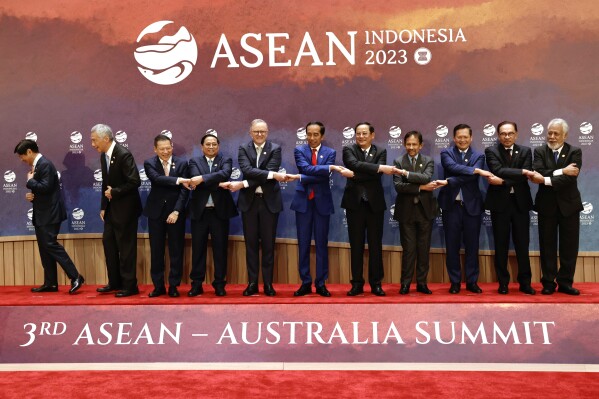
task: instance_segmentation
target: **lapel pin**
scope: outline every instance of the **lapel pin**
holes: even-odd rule
[[[561,157],[564,158],[565,156],[565,154],[562,154]]]
[[[419,167],[422,167],[422,164],[419,164]]]
[[[322,159],[323,157],[321,154],[320,158]]]
[[[518,154],[518,151],[515,151],[515,154]]]
[[[219,166],[215,163],[215,164],[212,165],[215,167]]]
[[[468,162],[468,159],[464,159],[465,162]]]

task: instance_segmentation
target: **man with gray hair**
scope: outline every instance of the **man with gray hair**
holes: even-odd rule
[[[579,241],[579,214],[583,209],[580,193],[577,184],[577,179],[582,163],[582,150],[565,142],[568,135],[568,125],[565,120],[557,118],[550,121],[547,128],[547,145],[535,148],[533,166],[534,171],[528,173],[529,180],[539,185],[534,207],[538,213],[538,225],[542,276],[541,281],[543,285],[542,294],[551,295],[556,291],[571,295],[579,295],[579,290],[572,287],[578,253]],[[558,249],[560,265],[559,270],[557,265]]]
[[[98,124],[91,128],[91,144],[100,154],[102,177],[102,192],[100,217],[104,223],[103,244],[107,268],[108,282],[106,286],[96,289],[101,293],[116,291],[115,297],[125,297],[139,294],[136,276],[137,230],[138,220],[142,210],[141,201],[138,188],[141,184],[138,168],[130,151],[114,141],[112,130],[108,125]]]

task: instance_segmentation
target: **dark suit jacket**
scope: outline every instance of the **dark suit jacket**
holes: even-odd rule
[[[67,218],[65,207],[62,196],[57,171],[51,161],[42,156],[38,161],[35,167],[33,178],[27,181],[26,187],[31,190],[34,195],[33,206],[33,217],[32,221],[34,226],[41,226],[60,223]]]
[[[451,210],[456,206],[455,201],[457,194],[462,190],[462,200],[467,213],[472,216],[480,215],[483,210],[483,201],[481,192],[479,188],[479,176],[474,174],[475,168],[484,169],[485,156],[471,147],[467,150],[465,161],[462,162],[459,149],[455,146],[441,150],[441,161],[444,173],[444,179],[448,180],[448,185],[441,188],[439,193],[438,200],[440,207],[444,210]]]
[[[347,209],[359,209],[362,195],[365,191],[372,211],[384,211],[386,206],[382,184],[381,180],[382,174],[378,173],[379,165],[386,165],[386,149],[378,149],[376,145],[372,144],[367,157],[365,157],[363,152],[357,143],[343,148],[343,161],[345,166],[354,172],[354,177],[347,180],[345,190],[342,198],[341,207]]]
[[[189,191],[182,185],[176,185],[178,176],[184,178],[188,177],[188,165],[185,159],[173,155],[169,176],[165,176],[164,170],[162,162],[158,156],[154,156],[144,162],[144,169],[152,185],[151,190],[148,196],[144,210],[144,215],[151,219],[158,219],[163,215],[165,207],[167,214],[176,211],[183,213],[186,207]],[[182,214],[180,218],[185,218]]]
[[[527,177],[522,174],[522,169],[532,170],[532,153],[530,147],[520,146],[514,143],[511,163],[508,162],[507,153],[502,144],[498,143],[497,145],[486,148],[485,152],[486,160],[489,170],[495,175],[503,179],[504,185],[489,185],[485,202],[485,208],[494,211],[499,212],[504,211],[509,204],[510,200],[510,192],[513,187],[514,195],[519,210],[523,212],[531,210],[533,206],[532,198],[530,188]]]
[[[307,210],[310,192],[314,190],[314,199],[316,208],[319,214],[324,215],[329,215],[334,213],[333,201],[329,181],[330,175],[329,166],[335,164],[336,151],[329,147],[321,145],[317,160],[317,165],[312,165],[312,151],[309,145],[305,144],[295,148],[294,153],[296,165],[301,175],[301,180],[296,186],[295,194],[291,205],[291,209],[298,212],[305,213]]]
[[[107,173],[105,153],[100,155],[103,182],[102,183],[101,209],[111,213],[113,223],[121,222],[126,223],[141,216],[142,208],[141,201],[138,188],[141,184],[138,170],[131,152],[116,142],[111,158],[109,172]],[[103,194],[108,185],[112,187],[112,199],[110,202]]]
[[[534,153],[533,169],[541,174],[545,177],[551,177],[551,187],[540,183],[535,202],[535,210],[540,214],[556,213],[558,209],[565,216],[570,216],[583,210],[582,200],[577,185],[577,177],[564,175],[557,176],[553,176],[554,171],[565,167],[572,163],[576,163],[579,169],[582,165],[582,152],[580,148],[564,143],[557,165],[554,160],[553,151],[546,145],[535,148]]]
[[[394,219],[398,221],[407,220],[408,214],[414,210],[414,198],[418,197],[427,218],[432,220],[437,214],[437,202],[433,195],[432,191],[420,191],[419,186],[431,182],[434,171],[434,162],[431,157],[420,154],[418,154],[416,165],[416,172],[411,172],[412,168],[408,154],[404,154],[403,156],[396,159],[394,163],[397,168],[408,170],[409,172],[407,177],[403,176],[393,175],[393,181],[397,194],[395,205]]]
[[[279,182],[274,179],[268,179],[269,171],[278,172],[281,164],[281,147],[270,141],[266,141],[262,150],[259,167],[256,167],[257,154],[253,141],[239,147],[238,158],[238,162],[244,178],[248,183],[250,187],[239,190],[238,205],[240,211],[245,212],[249,210],[254,199],[256,188],[261,185],[266,206],[271,213],[277,213],[282,211],[283,207]]]
[[[225,220],[232,218],[238,214],[230,191],[219,187],[219,183],[228,181],[232,172],[232,159],[219,153],[214,159],[211,173],[205,156],[195,157],[190,160],[189,165],[189,172],[190,176],[203,176],[204,182],[198,186],[192,193],[190,204],[190,212],[192,220],[199,220],[204,212],[206,204],[211,194],[215,207],[215,211],[218,218]]]

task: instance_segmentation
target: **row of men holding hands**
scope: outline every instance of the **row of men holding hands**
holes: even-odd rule
[[[462,123],[454,128],[454,146],[440,152],[445,179],[433,180],[434,164],[432,157],[421,154],[423,136],[415,130],[404,135],[405,154],[387,166],[386,149],[376,146],[374,126],[364,121],[355,126],[356,143],[343,148],[343,166],[335,165],[336,151],[322,144],[326,128],[319,122],[309,122],[306,127],[308,143],[294,149],[298,174],[279,173],[282,148],[268,139],[268,124],[259,118],[250,124],[251,141],[239,147],[238,160],[244,181],[229,181],[232,171],[232,159],[218,152],[220,141],[215,135],[207,134],[201,140],[203,155],[187,160],[173,155],[171,139],[161,134],[153,140],[156,156],[143,162],[152,187],[143,212],[148,218],[151,253],[152,297],[167,294],[177,298],[182,276],[186,209],[191,219],[192,243],[191,296],[202,295],[205,276],[208,235],[211,235],[215,270],[212,285],[217,296],[225,296],[228,246],[229,220],[241,211],[249,282],[243,296],[259,294],[258,277],[262,269],[264,295],[277,295],[273,285],[274,255],[278,215],[283,209],[279,182],[298,181],[291,208],[295,211],[299,252],[299,273],[303,283],[293,295],[302,296],[311,293],[313,284],[317,294],[326,297],[331,295],[326,287],[329,265],[327,246],[330,216],[334,211],[329,179],[333,171],[348,179],[340,206],[346,210],[351,256],[351,286],[348,297],[364,293],[363,256],[366,241],[369,249],[368,281],[373,295],[383,296],[382,234],[386,207],[381,179],[382,174],[392,175],[397,194],[394,217],[399,223],[401,244],[403,249],[400,294],[408,294],[415,272],[418,292],[430,294],[427,282],[432,225],[439,206],[442,210],[447,254],[446,264],[451,283],[449,293],[460,293],[462,277],[459,250],[464,242],[466,290],[482,293],[477,283],[479,271],[478,251],[481,216],[485,208],[490,209],[495,243],[495,262],[500,294],[507,294],[510,277],[507,267],[510,233],[516,250],[520,291],[533,295],[529,255],[529,211],[534,208],[528,181],[540,184],[535,206],[538,212],[543,294],[552,294],[556,289],[567,294],[579,295],[572,285],[578,249],[579,213],[583,208],[576,182],[582,160],[581,150],[566,143],[568,127],[565,121],[556,118],[548,124],[547,145],[535,149],[534,166],[531,149],[515,143],[518,135],[516,122],[503,122],[498,125],[499,141],[482,154],[471,147],[472,129]],[[101,215],[104,222],[103,241],[109,281],[99,292],[116,292],[117,298],[139,294],[135,275],[137,220],[142,211],[138,188],[140,184],[139,174],[131,153],[114,141],[111,128],[101,124],[92,127],[92,146],[101,153],[103,184]],[[76,291],[84,279],[69,267],[70,259],[64,250],[54,261],[42,262],[50,277],[37,291],[56,290],[56,260],[65,268]],[[316,277],[310,276],[310,246],[313,237],[316,249]],[[169,245],[170,267],[167,292],[165,280],[165,241]],[[36,230],[36,202],[42,202],[33,187],[34,174],[27,180],[32,189]],[[479,176],[488,180],[489,188],[485,202],[479,187]],[[240,190],[237,208],[230,193]],[[560,268],[556,265],[559,233]],[[438,203],[431,192],[440,188]]]

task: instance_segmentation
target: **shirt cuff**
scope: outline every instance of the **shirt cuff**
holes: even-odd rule
[[[559,176],[563,175],[563,169],[558,169],[554,171],[553,172],[553,176]]]
[[[176,185],[179,185],[180,183],[180,179],[182,178],[178,177],[177,176]]]
[[[548,186],[552,186],[551,182],[551,178],[549,177],[544,177],[544,181],[545,180],[544,184]]]
[[[247,180],[244,180],[242,181],[244,188],[248,188],[249,186],[249,184]]]
[[[273,179],[274,177],[274,173],[273,171],[269,171],[267,179]]]

